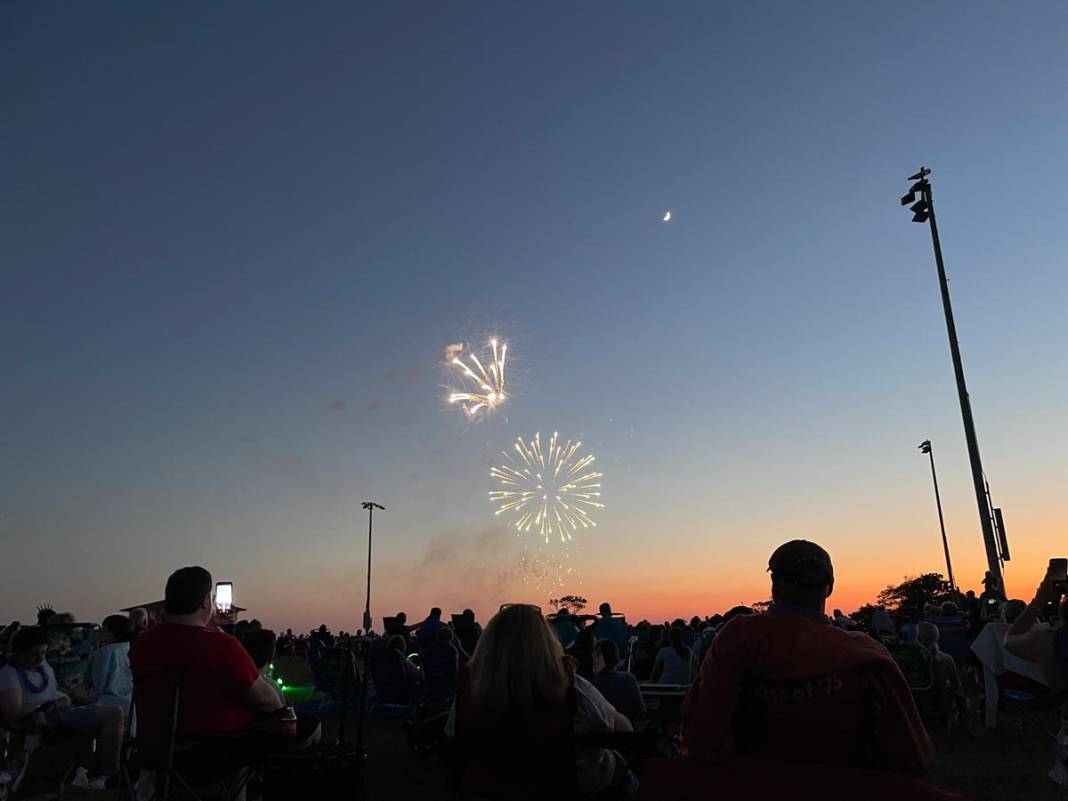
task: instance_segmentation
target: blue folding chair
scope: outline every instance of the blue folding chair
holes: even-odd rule
[[[614,614],[609,618],[599,618],[592,625],[592,631],[596,639],[607,639],[612,641],[617,645],[621,659],[627,659],[630,653],[627,627],[625,616],[621,614]]]
[[[449,642],[438,641],[429,644],[422,649],[421,663],[425,685],[425,703],[430,704],[449,705],[456,694],[459,670],[459,655],[457,649]]]
[[[367,657],[367,668],[374,691],[368,713],[377,717],[396,717],[411,718],[418,706],[408,675],[404,655],[390,647],[371,648]]]

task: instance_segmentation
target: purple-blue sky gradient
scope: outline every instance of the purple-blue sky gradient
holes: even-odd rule
[[[546,600],[514,574],[516,537],[501,530],[486,496],[493,453],[537,431],[581,438],[605,473],[605,511],[570,551],[591,602],[610,597],[633,616],[705,613],[766,597],[765,559],[777,543],[800,534],[825,543],[838,563],[837,605],[855,606],[900,576],[943,567],[927,464],[914,445],[933,439],[960,580],[975,587],[984,562],[927,231],[896,205],[916,167],[929,165],[985,465],[1019,558],[1008,570],[1010,592],[1024,597],[1048,555],[1063,554],[1068,333],[1068,193],[1068,6],[1000,3],[191,3],[161,4],[11,2],[0,7],[0,239],[3,243],[0,298],[0,619],[27,619],[42,601],[90,619],[160,595],[168,571],[195,562],[234,582],[236,599],[272,626],[358,626],[366,553],[364,499],[386,504],[376,535],[375,617],[404,608],[415,618],[433,603],[488,612],[503,600]],[[511,339],[518,394],[504,414],[471,427],[442,401],[441,347],[491,332]]]

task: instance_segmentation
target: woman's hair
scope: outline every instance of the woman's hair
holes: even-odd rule
[[[674,626],[670,629],[669,638],[670,645],[673,649],[680,657],[685,658],[689,657],[689,651],[683,643],[683,632],[680,627]]]
[[[110,633],[118,643],[129,642],[133,639],[133,622],[126,616],[115,614],[105,618],[102,623],[102,628]]]
[[[650,639],[653,645],[658,649],[664,645],[664,626],[657,624],[651,626],[649,631],[650,633]]]
[[[47,646],[48,642],[48,635],[42,627],[34,626],[21,628],[13,637],[10,644],[11,651],[14,653],[21,653],[42,645]]]
[[[611,673],[615,671],[620,659],[619,650],[617,645],[613,640],[605,639],[597,641],[596,645],[599,648],[605,664],[601,672],[603,674]]]
[[[497,717],[510,713],[529,714],[537,703],[562,698],[572,680],[570,663],[566,661],[561,644],[536,607],[525,605],[512,605],[504,608],[489,621],[476,647],[470,663],[472,700],[477,707]]]

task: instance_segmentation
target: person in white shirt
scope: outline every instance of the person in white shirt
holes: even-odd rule
[[[97,705],[107,705],[119,707],[124,714],[129,714],[132,699],[133,679],[129,661],[129,650],[133,632],[133,625],[128,617],[120,615],[111,615],[104,619],[99,637],[100,646],[93,654],[90,661],[90,680],[92,688],[91,701]]]
[[[677,685],[688,685],[692,683],[693,667],[694,658],[691,649],[683,645],[683,633],[680,627],[672,627],[669,636],[669,645],[664,647],[657,653],[651,675],[651,679],[653,683]]]
[[[90,787],[102,787],[106,778],[117,772],[119,751],[123,733],[123,712],[116,706],[72,706],[69,697],[58,689],[54,672],[45,658],[48,640],[46,632],[40,627],[29,627],[20,630],[11,641],[11,661],[0,670],[0,721],[12,728],[46,726],[53,722],[58,727],[76,733],[96,737],[98,769],[89,778]]]

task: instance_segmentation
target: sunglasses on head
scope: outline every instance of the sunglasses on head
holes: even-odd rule
[[[526,607],[535,609],[540,615],[542,612],[541,607],[536,605],[525,603],[505,603],[500,606],[498,612],[502,611],[510,607]]]

